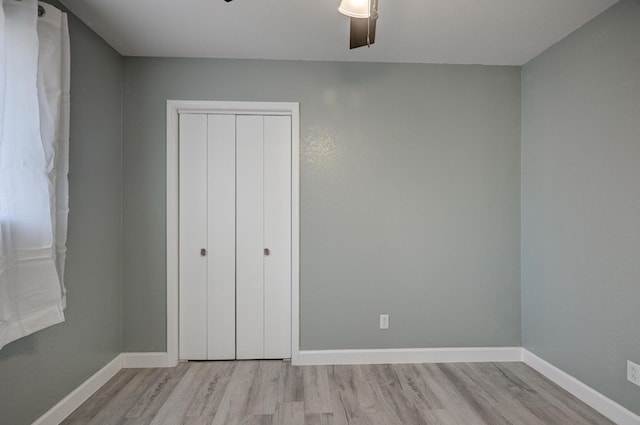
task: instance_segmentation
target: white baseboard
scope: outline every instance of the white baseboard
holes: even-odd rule
[[[57,425],[61,422],[83,403],[117,373],[122,369],[122,355],[119,355],[98,371],[32,424],[33,425]]]
[[[523,348],[522,353],[523,360],[527,365],[540,373],[600,413],[619,425],[640,425],[640,416],[637,415],[558,368],[527,350]]]
[[[139,353],[122,353],[122,360],[123,368],[155,368],[172,367],[177,364],[169,364],[169,359],[166,352],[141,352]]]
[[[369,364],[425,363],[486,362],[503,362],[522,361],[535,370],[614,422],[619,425],[640,425],[640,417],[573,377],[522,347],[481,347],[474,348],[389,349],[355,350],[334,350],[300,351],[294,365]],[[167,353],[122,353],[97,372],[36,421],[32,425],[57,425],[92,395],[120,370],[127,368],[172,367],[176,364],[170,364]]]
[[[466,362],[503,362],[522,361],[521,354],[523,350],[519,347],[490,347],[468,348],[426,348],[404,349],[370,349],[348,350],[320,350],[314,351],[310,350],[300,351],[298,357],[294,360],[293,365],[322,365],[345,364],[387,364],[410,363],[443,363]]]

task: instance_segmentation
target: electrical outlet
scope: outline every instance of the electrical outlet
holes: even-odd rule
[[[379,328],[382,329],[389,329],[389,315],[387,314],[381,314],[379,320]]]
[[[640,386],[640,366],[630,361],[627,361],[627,377],[628,381],[629,381],[639,386]]]

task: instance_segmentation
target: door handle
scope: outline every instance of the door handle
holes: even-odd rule
[[[264,248],[264,254],[265,256],[269,256],[271,253],[270,249],[268,248]]]
[[[207,255],[207,250],[204,248],[203,247],[200,251],[200,255],[203,257]]]

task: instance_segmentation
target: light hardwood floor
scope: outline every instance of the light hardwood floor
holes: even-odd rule
[[[121,371],[68,418],[63,424],[190,425],[410,425],[417,424],[452,425],[500,425],[505,424],[548,425],[613,424],[601,415],[522,363],[475,363],[296,367],[281,361],[241,361],[237,362],[187,362],[170,369],[126,369]]]

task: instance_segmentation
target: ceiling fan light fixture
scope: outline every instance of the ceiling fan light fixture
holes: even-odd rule
[[[338,9],[340,13],[353,18],[369,18],[371,14],[369,0],[342,0],[340,5]]]

